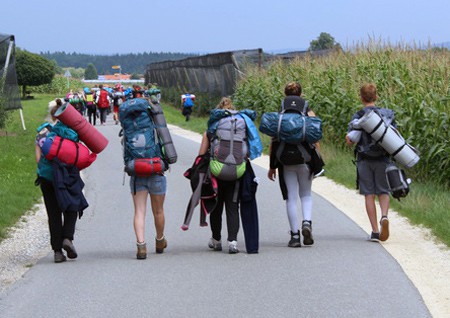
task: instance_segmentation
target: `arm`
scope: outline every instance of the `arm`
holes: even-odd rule
[[[276,168],[269,167],[268,174],[267,173],[268,178],[272,181],[275,181],[276,176],[277,172],[276,173]],[[271,158],[272,154],[273,146],[272,147],[273,138],[269,146],[269,155]]]
[[[208,151],[210,144],[208,137],[206,132],[204,132],[202,138],[201,144],[198,155],[204,155]]]

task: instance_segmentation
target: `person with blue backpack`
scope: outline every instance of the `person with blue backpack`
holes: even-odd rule
[[[126,173],[130,176],[130,190],[134,205],[134,226],[137,248],[136,259],[147,259],[147,246],[145,238],[145,223],[147,207],[147,200],[149,195],[156,233],[155,238],[155,252],[161,254],[168,245],[164,233],[165,224],[164,205],[167,183],[164,173],[168,168],[170,163],[174,163],[176,158],[168,130],[165,126],[165,121],[162,110],[159,104],[154,104],[148,99],[139,97],[129,99],[119,106],[119,118],[122,128],[123,155]],[[172,157],[168,154],[174,153]]]
[[[186,121],[189,121],[192,110],[194,106],[195,96],[194,94],[187,93],[182,95],[182,113],[184,117],[185,115]]]
[[[314,174],[311,164],[312,150],[319,144],[311,145],[299,140],[297,144],[293,144],[285,143],[277,138],[273,138],[270,145],[270,168],[268,172],[268,178],[274,182],[278,169],[279,182],[283,198],[286,202],[286,208],[290,229],[291,238],[288,243],[288,247],[301,247],[301,235],[303,235],[303,245],[311,247],[314,243],[312,232],[312,182]],[[315,113],[310,109],[307,103],[301,96],[302,92],[302,88],[300,84],[296,82],[291,82],[286,85],[284,90],[285,96],[281,108],[281,113],[297,113],[303,116],[309,116],[314,117]],[[303,218],[301,225],[301,234],[300,233],[300,224],[297,214],[297,203],[299,197],[300,199]]]

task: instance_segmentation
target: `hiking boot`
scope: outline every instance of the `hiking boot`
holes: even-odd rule
[[[221,241],[218,241],[213,238],[210,238],[209,242],[208,243],[208,247],[214,250],[215,251],[222,251],[222,246]]]
[[[228,241],[229,254],[234,254],[239,253],[239,251],[237,247],[237,241]]]
[[[379,237],[380,241],[386,241],[389,237],[389,221],[387,217],[388,216],[383,216],[380,221],[381,231],[380,230],[380,235]]]
[[[302,222],[302,226],[303,244],[306,246],[310,246],[314,244],[314,242],[312,234],[312,226],[311,221],[306,221],[306,220]]]
[[[62,253],[61,249],[60,251],[55,251],[54,254],[54,262],[56,263],[60,263],[66,261],[66,256]]]
[[[288,244],[288,247],[301,247],[300,235],[300,231],[298,231],[295,233],[291,231],[290,230],[291,238]]]
[[[378,233],[371,232],[371,234],[369,238],[370,241],[375,242],[379,242],[380,240],[380,234]]]
[[[155,238],[155,247],[156,253],[157,253],[161,254],[167,246],[167,241],[164,236],[160,239]]]
[[[74,259],[78,256],[74,246],[71,240],[70,240],[66,238],[66,239],[63,240],[63,248],[66,252],[69,259]]]
[[[136,255],[137,259],[146,259],[147,257],[147,251],[146,244],[145,242],[143,243],[137,243],[137,253]]]

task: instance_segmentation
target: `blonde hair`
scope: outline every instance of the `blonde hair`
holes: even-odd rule
[[[223,97],[219,103],[216,108],[219,109],[229,109],[233,110],[235,109],[230,98],[226,97]]]

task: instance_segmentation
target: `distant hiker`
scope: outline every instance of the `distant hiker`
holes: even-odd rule
[[[77,217],[82,215],[82,211],[87,207],[87,203],[82,195],[82,182],[77,168],[73,166],[69,166],[59,163],[57,159],[51,160],[47,160],[43,154],[42,149],[47,138],[55,134],[62,137],[70,139],[78,139],[77,133],[60,122],[54,117],[55,113],[62,105],[62,101],[58,99],[51,102],[52,106],[50,112],[52,119],[57,124],[44,123],[38,129],[35,148],[36,160],[38,164],[37,177],[35,184],[40,186],[43,196],[47,214],[50,234],[50,240],[51,246],[54,252],[54,262],[58,263],[66,261],[66,257],[63,253],[63,248],[67,253],[67,257],[71,259],[77,258],[78,255],[73,244],[76,223]],[[70,191],[77,194],[79,200],[73,204],[67,205],[70,207],[65,210],[62,209],[61,199],[58,195],[61,183],[66,184],[71,187]],[[56,173],[62,168],[63,170],[62,174]],[[65,180],[68,176],[70,179]],[[63,198],[67,199],[67,195]]]
[[[182,110],[182,115],[186,117],[186,121],[189,121],[192,110],[194,106],[194,102],[196,97],[194,94],[186,93],[181,96]]]
[[[286,202],[286,207],[290,228],[291,239],[288,243],[288,247],[301,247],[301,234],[303,234],[303,244],[307,246],[313,245],[314,241],[312,233],[312,194],[311,190],[314,174],[309,163],[313,147],[307,143],[300,140],[294,145],[289,144],[275,138],[273,138],[270,145],[270,168],[268,172],[268,178],[274,182],[278,170],[279,182],[283,198]],[[281,111],[288,113],[296,113],[306,116],[315,116],[315,113],[308,107],[306,102],[301,96],[302,92],[302,88],[300,84],[296,82],[291,82],[286,85],[284,90],[285,98],[282,103]],[[298,197],[300,197],[303,220],[301,224],[301,233],[300,235],[300,223],[297,216],[297,207]],[[285,146],[281,150],[281,144]]]
[[[123,86],[120,84],[116,84],[114,88],[114,91],[112,95],[113,103],[113,118],[115,122],[117,126],[119,122],[118,116],[119,118],[119,107],[123,102],[125,98],[124,99]]]
[[[102,84],[99,85],[99,90],[96,95],[97,95],[96,98],[95,102],[100,112],[100,119],[101,125],[106,125],[106,120],[107,114],[110,108],[110,102],[109,91],[105,90]]]
[[[84,87],[84,97],[87,110],[87,114],[89,122],[90,123],[94,125],[96,125],[96,117],[97,107],[95,103],[95,95],[93,91],[91,91],[88,87]]]
[[[221,239],[222,219],[223,208],[225,204],[228,235],[228,253],[233,254],[240,252],[237,245],[237,236],[239,229],[239,189],[241,179],[245,174],[249,158],[256,158],[261,154],[262,146],[257,131],[252,122],[256,116],[255,112],[247,110],[240,112],[236,111],[232,103],[231,99],[224,97],[212,112],[208,124],[208,130],[204,133],[198,155],[201,156],[210,151],[210,159],[209,168],[217,180],[218,189],[217,204],[210,214],[210,221],[212,236],[207,245],[215,251],[222,251]],[[257,252],[257,248],[253,248],[252,252]],[[256,209],[252,213],[257,213]]]
[[[389,154],[379,145],[373,141],[370,135],[366,132],[362,130],[357,131],[353,129],[353,123],[362,117],[368,112],[375,109],[379,109],[381,114],[389,114],[390,119],[390,124],[394,125],[394,112],[388,108],[381,109],[377,107],[375,103],[378,99],[376,85],[372,83],[368,83],[363,85],[360,89],[360,98],[363,105],[362,109],[354,114],[349,124],[348,133],[345,138],[348,145],[356,144],[357,187],[360,193],[365,196],[365,205],[367,214],[371,223],[372,231],[369,240],[377,242],[387,240],[389,236],[389,226],[388,213],[390,201],[390,190],[386,176],[386,169],[391,162]],[[381,213],[380,226],[382,231],[379,231],[376,207],[375,201],[375,197],[378,197]]]

